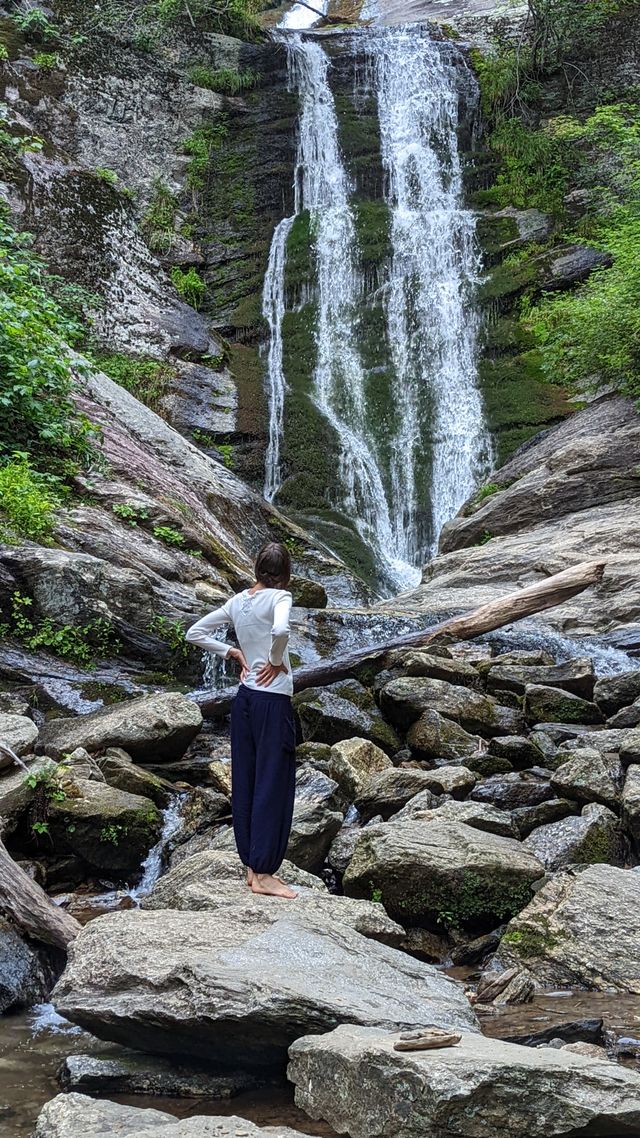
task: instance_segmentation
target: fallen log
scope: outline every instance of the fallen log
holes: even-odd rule
[[[606,567],[606,561],[592,561],[582,563],[468,612],[417,632],[402,635],[384,643],[379,643],[332,660],[300,668],[294,674],[294,692],[328,685],[351,676],[355,668],[366,662],[376,660],[396,648],[423,647],[436,642],[468,640],[561,604],[601,581]],[[199,696],[198,702],[203,714],[208,717],[226,715],[237,688]]]
[[[40,886],[30,878],[12,858],[0,839],[0,911],[12,925],[32,939],[65,950],[81,931],[81,926],[76,919],[54,904]]]

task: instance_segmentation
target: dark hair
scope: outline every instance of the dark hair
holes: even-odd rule
[[[291,558],[288,549],[281,543],[270,542],[264,545],[258,553],[255,564],[255,575],[258,582],[269,588],[286,588],[290,582],[291,574]]]

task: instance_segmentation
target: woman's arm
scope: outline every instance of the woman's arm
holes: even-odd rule
[[[230,623],[231,619],[225,605],[210,613],[194,624],[187,630],[185,637],[188,642],[224,658],[227,657],[233,646],[218,640],[211,635],[214,630]]]
[[[283,592],[279,597],[274,606],[273,623],[271,633],[271,647],[269,655],[269,662],[278,669],[283,663],[284,653],[288,644],[290,633],[289,619],[292,602],[291,593]]]

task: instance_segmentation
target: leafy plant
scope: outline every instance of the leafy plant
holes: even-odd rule
[[[123,503],[113,504],[112,511],[116,516],[134,528],[149,519],[149,512],[145,507],[139,506],[133,506]]]
[[[34,7],[17,14],[13,17],[15,25],[25,38],[38,43],[49,42],[60,42],[60,31],[50,20],[46,13],[42,9]]]
[[[197,310],[200,306],[206,293],[206,285],[197,270],[192,266],[185,270],[175,265],[171,271],[171,279],[180,296],[189,304]]]
[[[0,514],[4,516],[10,529],[21,535],[36,541],[46,541],[51,533],[54,512],[62,503],[62,484],[59,478],[32,470],[28,455],[19,452],[4,466],[0,466]],[[9,535],[5,530],[0,530],[0,535],[5,541]]]
[[[119,184],[119,177],[116,172],[109,168],[99,166],[95,168],[95,173],[98,178],[110,185],[115,186]]]
[[[153,534],[162,541],[171,546],[183,546],[185,543],[185,538],[180,532],[169,526],[158,525],[153,527]]]
[[[118,353],[103,354],[96,352],[93,356],[96,365],[118,384],[123,387],[152,409],[157,410],[161,400],[165,394],[169,383],[176,373],[170,363],[148,359],[141,359]]]
[[[189,70],[188,77],[195,85],[226,95],[235,95],[245,90],[251,89],[256,85],[257,77],[256,73],[249,69],[239,71],[228,68],[213,69],[205,65],[196,65]]]
[[[34,54],[33,61],[36,66],[44,70],[54,70],[60,67],[60,61],[58,55],[54,53],[44,52],[39,52]]]
[[[223,120],[216,123],[199,127],[184,141],[183,148],[186,154],[190,156],[186,174],[187,184],[195,194],[204,189],[211,159],[212,152],[221,146],[229,131]]]
[[[161,179],[157,179],[154,184],[149,205],[142,221],[142,228],[150,249],[154,252],[166,255],[171,249],[176,239],[175,226],[175,221],[178,204],[175,196],[166,184]]]
[[[83,626],[61,625],[48,618],[37,621],[32,620],[30,612],[33,606],[33,599],[19,592],[13,592],[9,631],[29,649],[35,651],[42,649],[90,669],[95,667],[95,656],[104,657],[119,651],[121,646],[110,623],[101,617]]]
[[[115,847],[119,845],[120,839],[126,832],[126,827],[116,823],[117,824],[109,824],[103,827],[100,832],[100,841],[107,843],[112,843]]]
[[[31,830],[37,835],[49,835],[49,823],[45,821],[36,821],[31,824]]]
[[[4,43],[0,42],[0,63],[5,62],[9,60],[9,51]]]
[[[217,444],[217,448],[224,466],[229,469],[233,469],[235,465],[234,448],[232,444]]]

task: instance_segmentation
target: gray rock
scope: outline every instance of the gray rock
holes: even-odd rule
[[[483,749],[483,742],[479,736],[471,734],[453,720],[446,718],[434,709],[426,709],[411,726],[407,734],[407,742],[413,754],[420,758],[429,759],[440,759],[448,761],[457,761],[476,754]]]
[[[437,818],[425,824],[419,820],[396,821],[364,829],[359,835],[353,857],[343,879],[344,892],[352,896],[368,897],[375,888],[390,915],[408,923],[433,922],[454,927],[465,927],[482,922],[495,924],[521,909],[530,898],[532,884],[543,876],[543,868],[538,860],[517,841],[485,832],[459,822],[440,822]]]
[[[516,733],[525,726],[522,717],[516,710],[501,707],[493,697],[441,680],[417,677],[394,679],[381,690],[381,707],[392,722],[402,727],[408,727],[427,710],[434,709],[442,716],[458,723],[468,732],[501,733]]]
[[[303,765],[298,771],[296,777],[296,793],[292,826],[286,857],[298,867],[315,873],[321,868],[331,844],[342,826],[346,805],[337,783],[312,767]]]
[[[38,737],[38,729],[33,720],[25,716],[0,711],[0,743],[8,747],[19,756],[33,750],[33,745]],[[0,751],[0,770],[13,764],[12,758]]]
[[[577,804],[569,800],[552,798],[535,805],[516,808],[510,812],[520,838],[524,838],[535,829],[560,820],[576,812]]]
[[[401,744],[393,729],[382,717],[370,692],[354,679],[322,688],[305,690],[294,698],[294,704],[301,728],[303,740],[332,744],[357,736],[370,740],[389,754],[394,754]]]
[[[480,687],[480,678],[476,669],[470,664],[461,659],[452,659],[440,656],[426,650],[424,651],[414,649],[403,654],[397,653],[400,658],[398,662],[407,676],[418,676],[444,680],[454,684],[472,687]],[[393,666],[395,662],[392,655],[390,662]]]
[[[426,789],[431,789],[434,794],[444,794],[451,795],[455,798],[462,798],[472,789],[479,780],[479,775],[475,772],[462,765],[453,765],[449,766],[440,766],[433,770],[425,772],[429,780],[425,785]]]
[[[62,800],[52,799],[48,805],[50,833],[57,850],[70,852],[80,857],[95,870],[111,874],[128,874],[136,872],[151,848],[159,838],[162,821],[160,812],[150,799],[118,790],[105,784],[85,779],[72,779],[61,783],[66,795]]]
[[[33,1138],[89,1138],[102,1138],[107,1134],[114,1138],[138,1138],[141,1134],[146,1138],[261,1138],[268,1134],[275,1138],[308,1138],[300,1132],[284,1126],[261,1128],[242,1118],[235,1116],[194,1116],[179,1121],[174,1115],[152,1109],[145,1109],[92,1098],[75,1092],[59,1095],[44,1106],[38,1118]]]
[[[536,1049],[465,1033],[457,1046],[428,1051],[404,1052],[394,1051],[395,1036],[376,1029],[344,1025],[329,1034],[298,1039],[290,1049],[289,1079],[295,1084],[295,1102],[314,1118],[323,1118],[339,1133],[347,1133],[353,1138],[366,1138],[383,1133],[399,1138],[449,1138],[453,1133],[468,1138],[485,1138],[489,1133],[503,1138],[551,1138],[580,1133],[604,1138],[610,1134],[632,1134],[640,1128],[640,1075],[617,1067],[607,1061],[547,1048]]]
[[[571,734],[570,730],[563,731],[564,739],[559,737],[558,742],[562,744],[562,750],[573,752],[588,748],[596,750],[603,754],[618,752],[624,747],[625,740],[632,733],[624,730],[604,728],[595,730],[583,727],[578,727],[575,734]]]
[[[603,677],[598,679],[595,685],[593,698],[605,716],[609,717],[633,703],[640,697],[640,669],[616,675]]]
[[[637,850],[640,850],[640,766],[635,764],[629,766],[626,775],[622,796],[622,822],[625,829],[631,838]]]
[[[602,714],[596,705],[575,695],[557,688],[541,685],[533,684],[526,686],[524,708],[527,721],[532,724],[551,722],[589,724],[602,722]]]
[[[487,689],[494,693],[501,690],[507,690],[524,695],[527,685],[541,685],[560,688],[588,700],[593,698],[595,679],[593,661],[589,658],[583,658],[549,666],[524,666],[497,664],[489,670],[487,678]]]
[[[603,862],[620,866],[624,865],[624,849],[619,820],[615,814],[605,806],[591,803],[583,808],[581,815],[568,817],[533,830],[523,843],[542,863],[547,870],[556,870],[573,863],[591,864]]]
[[[369,820],[375,815],[380,815],[385,820],[395,813],[416,796],[426,793],[431,806],[435,804],[434,785],[430,772],[409,768],[394,768],[388,771],[382,772],[370,780],[365,789],[357,798],[355,804],[362,819]]]
[[[33,776],[54,765],[50,759],[46,757],[31,760],[27,765],[28,769],[26,773],[22,768],[14,766],[7,771],[0,772],[0,834],[10,832],[15,828],[34,795],[34,790],[26,780],[29,775]]]
[[[41,732],[40,743],[45,752],[58,757],[80,745],[90,752],[113,747],[123,748],[135,761],[159,761],[165,758],[176,760],[182,756],[202,725],[202,715],[197,705],[182,694],[169,692],[152,695],[106,707],[96,712],[72,719],[54,719],[46,722]]]
[[[289,1044],[310,1029],[320,1032],[344,1021],[395,1028],[417,1026],[433,1020],[473,1031],[477,1022],[460,986],[431,967],[333,922],[315,923],[296,914],[295,902],[283,903],[282,918],[257,932],[254,921],[229,911],[222,922],[216,912],[138,911],[111,913],[87,924],[74,944],[69,963],[52,996],[58,1011],[98,1036],[154,1053],[202,1057],[209,1063],[224,1062],[228,1068],[240,1063],[243,1069],[282,1067]]]
[[[422,793],[413,799],[390,821],[411,819],[429,823],[434,821],[443,822],[461,822],[474,828],[505,837],[518,838],[519,836],[510,813],[500,810],[489,804],[472,802],[445,801],[432,807],[425,803]]]
[[[598,863],[583,870],[570,870],[558,873],[539,890],[528,907],[510,922],[497,956],[497,963],[505,967],[516,965],[527,970],[541,987],[580,987],[601,991],[612,990],[640,994],[640,873]]]
[[[58,1073],[59,1084],[64,1090],[88,1094],[141,1095],[147,1096],[226,1099],[233,1097],[241,1092],[255,1088],[260,1082],[249,1072],[213,1073],[156,1056],[146,1055],[124,1048],[102,1049],[98,1055],[74,1054],[67,1057]]]
[[[26,1008],[47,999],[55,980],[55,969],[45,951],[30,944],[6,921],[0,916],[0,1015],[10,1011]]]
[[[623,738],[620,743],[619,752],[621,763],[626,766],[633,764],[640,763],[640,728],[630,730],[624,734]]]
[[[175,792],[174,786],[166,779],[153,774],[134,763],[128,754],[120,748],[109,748],[97,761],[98,767],[108,785],[127,792],[148,797],[160,807],[165,807]]]
[[[246,886],[245,875],[238,861],[239,873],[229,875],[229,864],[224,855],[216,851],[208,851],[191,857],[163,876],[141,905],[145,909],[165,909],[218,912],[223,921],[227,912],[233,913],[248,924],[253,923],[257,932],[282,918],[282,902],[279,898],[254,895]],[[296,912],[321,924],[326,921],[347,925],[365,936],[398,947],[404,936],[404,930],[392,921],[379,903],[329,894],[318,879],[314,879],[310,888],[305,879],[311,876],[299,870],[289,875],[286,864],[279,874],[298,891],[295,903]]]
[[[482,778],[486,778],[496,774],[501,774],[513,772],[513,767],[510,761],[506,759],[484,751],[466,758],[462,760],[467,767],[475,772]]]
[[[607,720],[607,726],[612,729],[619,729],[634,728],[640,726],[640,699],[637,699],[634,703],[618,711]]]
[[[617,756],[597,751],[589,748],[582,748],[574,753],[556,769],[551,779],[552,788],[556,791],[559,797],[573,798],[581,802],[598,802],[612,809],[619,808],[621,792],[622,768]]]
[[[554,792],[548,779],[530,771],[501,774],[492,776],[477,784],[470,793],[470,798],[475,801],[491,803],[502,810],[513,810],[524,807],[535,806],[554,797]]]
[[[341,787],[349,801],[353,801],[359,793],[378,772],[393,769],[393,764],[385,752],[370,741],[358,737],[341,741],[333,745],[329,751],[328,770],[329,774]]]
[[[490,740],[488,751],[489,755],[507,760],[511,766],[517,770],[524,770],[541,763],[544,758],[542,751],[533,740],[523,736],[498,736]]]

